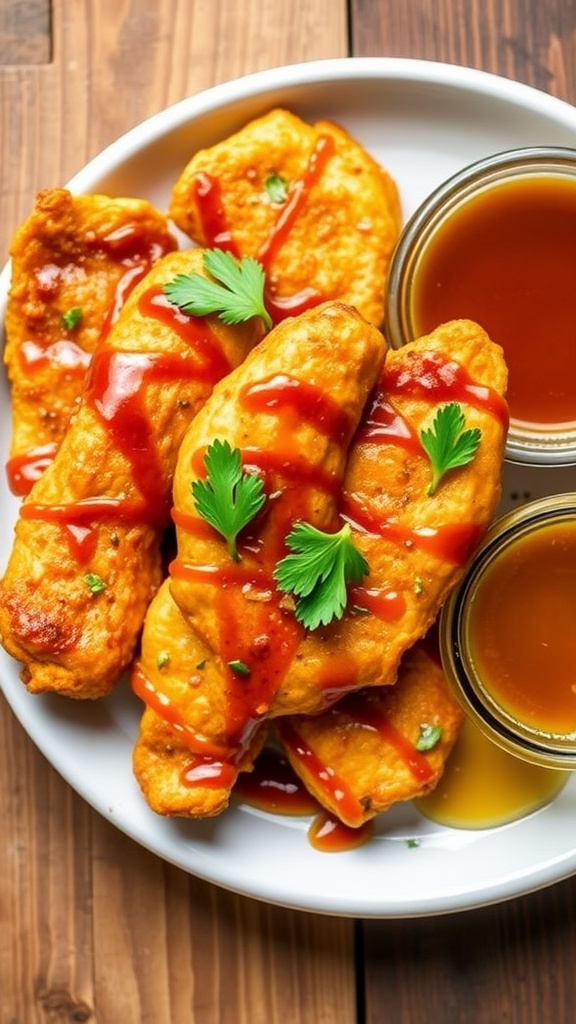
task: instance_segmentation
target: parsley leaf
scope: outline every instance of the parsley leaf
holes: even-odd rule
[[[288,185],[285,179],[276,173],[271,173],[267,178],[265,184],[266,191],[271,202],[277,204],[284,204],[288,196]]]
[[[83,315],[81,307],[71,307],[62,314],[62,321],[65,327],[69,330],[73,330],[78,325],[81,320]]]
[[[465,420],[460,405],[452,401],[439,409],[430,429],[421,429],[420,437],[422,445],[431,462],[432,470],[432,479],[427,491],[428,495],[432,495],[442,478],[449,470],[466,465],[471,461],[480,443],[481,433],[479,428],[465,429]]]
[[[439,742],[442,736],[442,728],[438,725],[434,725],[423,723],[420,726],[420,734],[415,744],[416,750],[423,752],[433,749]]]
[[[325,533],[304,522],[296,524],[286,538],[287,545],[292,552],[278,562],[274,574],[280,590],[293,593],[297,598],[295,616],[307,628],[311,630],[330,623],[334,618],[341,618],[347,603],[346,583],[358,583],[369,570],[368,564],[351,539],[351,529],[347,523],[337,533]]]
[[[255,316],[261,317],[269,331],[273,325],[264,303],[265,274],[262,265],[250,256],[238,260],[229,252],[218,249],[204,251],[203,266],[212,278],[206,278],[200,274],[179,274],[162,287],[170,302],[188,314],[202,317],[215,312],[224,323],[232,325],[246,321]]]
[[[244,473],[241,463],[241,453],[239,449],[232,449],[228,442],[216,440],[207,448],[204,458],[204,462],[207,472],[206,480],[195,480],[191,486],[197,512],[225,538],[231,558],[235,561],[240,561],[240,556],[237,549],[237,536],[244,526],[252,520],[266,502],[262,480],[257,475]]]
[[[106,584],[102,578],[98,575],[93,573],[86,573],[84,576],[84,580],[91,594],[96,595],[105,591],[106,589]]]

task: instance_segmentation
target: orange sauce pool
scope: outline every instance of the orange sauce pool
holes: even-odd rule
[[[412,308],[413,328],[416,336],[430,332],[441,323],[454,318],[470,318],[483,326],[493,340],[502,345],[510,372],[508,396],[511,415],[516,421],[536,425],[576,422],[576,325],[574,291],[576,272],[576,182],[554,177],[531,177],[503,183],[485,190],[449,215],[426,247],[414,278]]]
[[[494,558],[480,578],[471,596],[467,628],[467,638],[472,664],[485,692],[513,718],[542,733],[562,735],[576,733],[576,521],[549,524],[520,535]]]
[[[569,772],[546,768],[525,762],[497,746],[483,734],[471,720],[466,718],[442,777],[433,792],[414,803],[426,817],[449,827],[468,829],[476,829],[496,827],[522,817],[550,802],[564,786],[569,776]]]

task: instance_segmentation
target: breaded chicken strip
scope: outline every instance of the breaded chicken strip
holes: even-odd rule
[[[164,297],[162,285],[178,273],[203,272],[202,251],[192,250],[165,256],[131,294],[114,326],[93,357],[78,409],[56,455],[23,503],[12,554],[0,587],[0,639],[9,653],[24,663],[22,677],[31,692],[54,691],[71,697],[92,698],[108,693],[131,658],[148,603],[162,578],[160,539],[169,521],[171,481],[180,443],[188,424],[210,393],[215,383],[237,365],[264,333],[259,319],[230,328],[214,317],[197,318],[184,315]]]
[[[158,743],[166,732],[153,716],[178,724],[179,758],[186,742],[191,766],[210,767],[219,784],[218,806],[224,806],[238,769],[248,767],[257,728],[265,720],[303,633],[274,584],[272,573],[294,519],[303,518],[320,528],[329,528],[334,522],[348,446],[385,356],[383,337],[353,309],[339,304],[326,304],[279,325],[219,386],[191,425],[182,444],[175,473],[174,498],[179,555],[171,567],[171,591],[180,610],[181,620],[162,590],[150,607],[143,632],[142,653],[135,678],[137,691],[148,704],[135,753],[135,770],[148,800],[165,813],[214,813],[214,780],[203,795],[202,775],[184,782],[175,771],[172,750],[168,749],[163,768]],[[267,498],[265,509],[243,533],[239,562],[232,558],[224,539],[198,515],[191,489],[192,481],[203,476],[203,453],[217,440],[241,451],[245,471],[262,477]],[[168,659],[159,673],[156,659],[164,642]],[[191,677],[189,656],[196,666]]]
[[[200,637],[190,627],[173,599],[168,578],[163,583],[152,600],[144,624],[141,655],[132,673],[132,687],[146,704],[133,754],[134,773],[151,808],[158,814],[203,817],[216,815],[226,808],[238,772],[251,769],[266,737],[266,723],[259,723],[246,737],[241,750],[231,761],[226,741],[228,706],[224,703],[211,705],[205,694],[226,690],[226,666],[203,643]]]
[[[463,714],[451,692],[439,662],[423,644],[416,644],[403,658],[395,686],[376,687],[350,694],[321,714],[314,716],[293,716],[276,720],[276,731],[288,760],[309,791],[325,809],[355,829],[396,803],[423,796],[434,788],[439,780],[458,733]]]
[[[8,475],[14,493],[25,494],[53,456],[66,430],[70,414],[81,392],[85,372],[98,341],[116,317],[129,292],[159,258],[176,247],[165,218],[146,200],[98,195],[74,196],[66,188],[41,191],[32,213],[15,234],[11,247],[12,275],[6,315],[6,344],[4,357],[12,389],[11,401],[13,428]]]
[[[275,321],[326,300],[340,300],[355,306],[366,319],[379,326],[382,322],[385,285],[390,256],[402,225],[397,187],[389,175],[343,128],[326,120],[310,125],[285,109],[274,109],[215,146],[195,153],[173,189],[170,214],[176,224],[200,245],[225,247],[237,255],[257,257],[264,265],[268,284],[267,305]]]
[[[313,713],[353,688],[394,683],[402,654],[429,630],[446,598],[463,574],[468,560],[494,516],[499,502],[508,412],[503,396],[508,376],[501,350],[476,323],[455,320],[397,351],[391,351],[349,454],[339,515],[352,525],[354,541],[370,565],[369,575],[351,592],[348,613],[340,620],[305,635],[276,694],[270,714]],[[430,428],[438,409],[450,402],[459,403],[468,429],[478,428],[481,432],[480,444],[471,462],[446,474],[433,494],[428,494],[432,468],[420,441],[420,430]]]

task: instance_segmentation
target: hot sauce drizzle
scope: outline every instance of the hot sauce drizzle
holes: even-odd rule
[[[100,328],[100,342],[105,338],[134,287],[149,271],[153,264],[166,253],[175,249],[177,243],[168,233],[152,235],[138,224],[127,224],[103,237],[96,236],[82,239],[82,243],[88,251],[103,254],[122,268]],[[65,380],[84,376],[92,358],[92,353],[84,350],[71,337],[54,337],[53,332],[48,336],[25,339],[19,347],[18,357],[24,373],[39,372],[49,367],[57,369]],[[25,496],[56,454],[57,446],[43,445],[40,457],[36,448],[15,457],[7,463],[7,477],[10,488],[17,496]],[[56,264],[48,264],[37,272],[37,291],[44,301],[56,301],[62,276],[66,268]]]
[[[160,289],[153,287],[143,292],[137,305],[142,316],[155,318],[164,323],[186,343],[187,349],[181,352],[133,352],[118,350],[101,343],[93,356],[86,376],[84,400],[95,412],[108,433],[112,447],[128,462],[133,483],[139,498],[95,497],[58,506],[46,506],[36,503],[23,504],[21,516],[60,524],[64,531],[70,554],[79,564],[87,564],[95,551],[98,523],[112,519],[120,522],[143,523],[162,529],[169,523],[171,480],[167,477],[158,456],[157,444],[145,405],[146,388],[153,383],[177,383],[185,379],[201,381],[209,388],[231,368],[217,338],[202,319],[187,316],[168,303]]]
[[[386,395],[408,395],[425,397],[435,404],[452,401],[465,403],[484,410],[500,421],[504,431],[508,429],[509,415],[507,403],[495,390],[486,385],[479,385],[468,373],[462,365],[453,360],[446,360],[439,353],[418,353],[413,351],[409,353],[410,363],[398,367],[387,364],[384,371],[383,386]]]
[[[364,844],[372,837],[374,829],[373,822],[367,822],[357,828],[347,826],[320,806],[317,800],[311,796],[283,754],[275,748],[265,747],[257,759],[253,771],[239,774],[234,791],[234,799],[269,813],[303,817],[313,815],[313,819],[308,828],[308,840],[315,849],[324,852],[341,852],[352,849]]]
[[[421,353],[412,351],[409,355],[410,364],[397,367],[388,362],[385,366],[381,382],[375,390],[371,403],[357,434],[357,445],[374,444],[393,445],[405,448],[413,454],[424,453],[418,436],[394,406],[394,396],[407,396],[421,397],[433,404],[452,401],[462,402],[483,410],[498,419],[505,431],[508,425],[508,408],[504,399],[490,387],[476,383],[462,365],[453,360],[447,360],[437,353]],[[401,523],[396,515],[387,516],[374,510],[352,493],[344,493],[342,499],[339,514],[357,530],[375,536],[385,537],[395,543],[426,551],[434,556],[457,565],[465,564],[482,537],[483,527],[472,523],[453,523],[436,526],[409,527]]]
[[[311,190],[321,177],[329,160],[335,152],[335,141],[331,135],[320,135],[312,151],[302,178],[292,184],[287,201],[283,205],[271,230],[256,254],[256,259],[260,261],[267,277],[266,296],[266,306],[275,324],[288,317],[297,315],[321,302],[323,297],[315,288],[306,288],[292,296],[277,296],[270,279],[271,265],[278,251],[285,243],[307,200]],[[202,232],[206,246],[224,249],[239,259],[242,255],[226,221],[220,183],[218,179],[205,172],[199,172],[196,176],[193,188],[202,226]]]
[[[28,494],[34,484],[40,477],[47,466],[52,462],[58,447],[56,443],[49,443],[26,451],[9,459],[6,465],[6,469],[9,486],[12,493],[18,496],[24,496]]]

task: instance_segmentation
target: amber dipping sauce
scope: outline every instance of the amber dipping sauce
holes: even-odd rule
[[[525,724],[528,728],[551,735],[573,735],[576,749],[576,520],[562,520],[539,526],[520,534],[500,551],[487,566],[472,589],[467,620],[466,637],[471,663],[484,692],[512,718]]]
[[[490,186],[451,210],[432,234],[415,268],[412,284],[411,319],[415,336],[430,332],[439,324],[458,317],[476,320],[503,349],[509,369],[508,400],[512,417],[527,427],[576,423],[576,328],[575,303],[576,257],[576,179],[532,175]]]
[[[550,802],[564,786],[569,776],[569,772],[544,767],[526,762],[502,749],[485,736],[470,719],[465,719],[458,738],[449,758],[441,779],[432,793],[414,803],[426,817],[449,827],[468,829],[492,828],[523,817]]]

